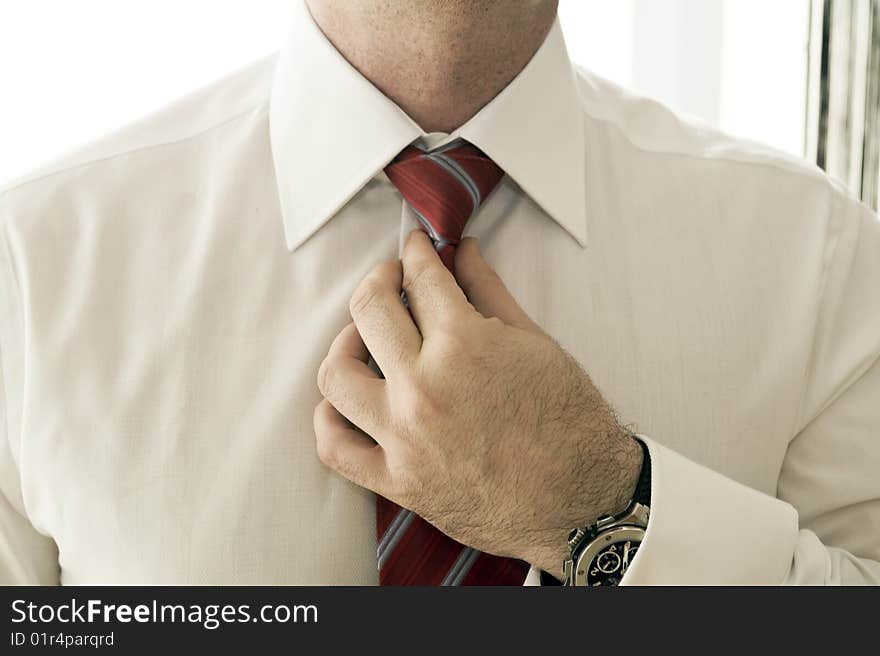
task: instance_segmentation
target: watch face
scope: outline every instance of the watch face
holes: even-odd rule
[[[641,543],[638,539],[623,538],[617,541],[613,541],[604,546],[593,558],[586,573],[586,585],[591,586],[614,586],[619,585],[634,557]]]

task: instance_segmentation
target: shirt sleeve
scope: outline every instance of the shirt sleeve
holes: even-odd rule
[[[746,584],[847,585],[880,583],[880,345],[880,220],[867,208],[837,189],[832,195],[822,287],[818,296],[813,341],[798,418],[781,467],[775,496],[760,493],[693,462],[655,442],[649,442],[652,458],[652,513],[645,540],[623,582],[627,584]]]
[[[23,355],[21,333],[23,317],[9,248],[6,237],[6,222],[0,207],[0,585],[57,585],[59,581],[58,553],[54,541],[37,530],[29,519],[24,498],[20,465],[22,448],[21,421]]]
[[[623,580],[623,585],[705,585],[745,584],[836,585],[880,584],[880,339],[880,222],[875,214],[838,190],[833,195],[822,287],[817,297],[815,325],[804,327],[814,334],[802,400],[780,472],[775,495],[759,492],[699,464],[649,438],[643,438],[650,450],[652,467],[651,515],[644,540]],[[528,586],[541,582],[534,569],[526,580]]]

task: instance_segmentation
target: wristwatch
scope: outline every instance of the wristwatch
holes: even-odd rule
[[[615,514],[601,517],[592,525],[572,530],[568,538],[571,557],[563,562],[564,586],[615,586],[619,584],[643,541],[650,513],[650,459],[647,446],[639,439],[643,452],[643,463],[634,496],[625,509]]]

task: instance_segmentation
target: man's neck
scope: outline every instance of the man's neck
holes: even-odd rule
[[[439,0],[413,2],[409,0],[362,0],[355,2],[328,0],[306,0],[316,23],[331,42],[356,69],[399,106],[426,132],[452,132],[475,114],[515,78],[541,45],[556,16],[557,0]]]

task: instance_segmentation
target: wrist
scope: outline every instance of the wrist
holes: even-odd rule
[[[567,541],[570,552],[563,565],[563,586],[616,586],[622,583],[645,538],[650,514],[651,482],[651,470],[648,446],[641,439],[637,443],[642,453],[642,462],[636,484],[625,506],[618,511],[600,517],[596,523],[572,529]]]
[[[637,487],[644,463],[645,453],[641,444],[632,433],[624,430],[621,440],[621,446],[615,458],[616,464],[613,469],[617,474],[616,480],[608,486],[609,498],[600,506],[601,510],[593,519],[594,521],[601,516],[616,514],[624,510],[635,497]]]
[[[572,529],[585,527],[596,523],[600,517],[617,514],[626,509],[634,497],[643,467],[644,453],[641,443],[628,431],[620,428],[615,436],[604,441],[606,460],[602,467],[604,474],[593,479],[576,481],[573,487],[577,489],[560,507],[568,510],[556,530],[550,532],[550,537],[529,561],[538,568],[561,580],[563,576],[562,564],[570,555],[567,537]],[[598,468],[586,463],[582,469],[585,478],[596,473]]]

